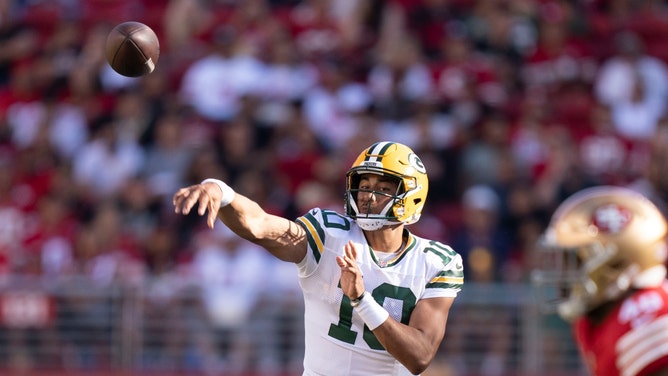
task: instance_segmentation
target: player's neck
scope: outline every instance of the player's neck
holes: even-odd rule
[[[391,226],[386,226],[381,229],[374,231],[364,231],[366,239],[369,245],[374,251],[381,252],[394,253],[402,250],[405,246],[406,240],[403,235],[404,229],[404,225],[395,225]]]

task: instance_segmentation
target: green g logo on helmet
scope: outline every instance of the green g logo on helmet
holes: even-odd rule
[[[420,158],[414,153],[410,153],[408,157],[409,163],[409,165],[416,169],[417,171],[421,173],[426,174],[426,169]]]

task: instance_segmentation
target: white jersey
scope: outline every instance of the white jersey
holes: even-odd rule
[[[354,311],[339,285],[341,271],[335,258],[343,253],[345,243],[352,239],[363,251],[358,254],[357,262],[363,274],[365,288],[389,313],[392,318],[407,325],[417,300],[438,297],[455,297],[462,287],[463,275],[461,256],[444,244],[417,237],[405,230],[408,241],[404,251],[385,263],[378,262],[361,229],[349,218],[329,210],[313,209],[296,220],[307,230],[308,244],[307,256],[299,264],[299,280],[305,299],[305,342],[304,375],[349,376],[373,375],[394,376],[412,374],[386,351],[362,320]]]

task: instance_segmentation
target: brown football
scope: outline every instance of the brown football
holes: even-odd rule
[[[158,37],[154,31],[148,26],[140,22],[132,21],[128,21],[119,24],[112,29],[108,35],[106,42],[106,57],[108,62],[113,69],[120,74],[129,77],[139,77],[153,72],[156,66],[159,56],[160,50]]]

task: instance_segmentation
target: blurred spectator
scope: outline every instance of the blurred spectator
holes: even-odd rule
[[[307,92],[303,102],[302,114],[312,131],[327,150],[337,150],[342,148],[354,137],[358,130],[358,126],[355,115],[365,111],[371,104],[371,98],[367,88],[363,85],[353,80],[350,74],[349,68],[345,62],[336,57],[326,59],[318,64],[320,76],[319,84]]]
[[[159,119],[164,116],[168,117],[175,114],[181,115],[180,122],[182,128],[188,124],[185,107],[178,99],[178,94],[171,89],[173,84],[170,80],[170,73],[165,69],[152,71],[152,74],[145,76],[141,81],[138,89],[142,95],[142,104],[147,107],[142,112],[146,125],[141,129],[139,143],[144,147],[149,147],[153,145],[156,133],[155,128]],[[183,142],[186,143],[187,139],[183,137]]]
[[[387,125],[400,123],[413,114],[418,104],[424,102],[432,100],[433,79],[427,65],[423,60],[419,52],[419,46],[416,40],[406,35],[400,35],[398,40],[380,40],[377,63],[371,67],[367,80],[370,92],[373,97],[374,109],[381,122]]]
[[[146,350],[142,353],[142,364],[146,369],[164,371],[185,368],[205,369],[207,358],[207,343],[202,343],[201,338],[209,335],[209,328],[205,327],[208,319],[198,296],[198,290],[189,285],[187,277],[188,262],[179,257],[176,236],[168,227],[157,225],[145,231],[145,236],[141,243],[142,259],[146,268],[142,286],[144,287],[142,311],[142,331],[140,336],[135,333],[126,333],[143,341],[139,345]],[[197,354],[188,359],[185,355],[189,353]],[[166,324],[171,330],[163,330]]]
[[[645,84],[642,80],[636,78],[630,92],[631,96],[628,101],[621,101],[611,104],[612,121],[617,133],[624,137],[633,141],[642,142],[647,141],[651,138],[655,131],[659,122],[665,111],[665,98],[651,97],[647,91]]]
[[[453,184],[452,177],[459,176],[460,167],[458,162],[459,154],[459,134],[454,135],[455,139],[450,140],[451,132],[456,125],[450,123],[446,115],[432,115],[433,119],[424,119],[419,114],[415,126],[421,129],[421,141],[417,142],[414,150],[418,150],[429,174],[431,191],[429,199],[432,204],[426,210],[439,217],[440,205],[450,205],[458,201],[461,187],[457,184]],[[449,223],[442,223],[442,225],[447,227]],[[442,144],[452,142],[452,145]]]
[[[284,28],[276,29],[274,34],[269,36],[262,82],[257,94],[259,100],[258,117],[261,123],[270,127],[280,126],[286,123],[292,110],[291,103],[303,101],[306,94],[318,83],[319,75],[317,69],[312,63],[305,61],[297,49],[295,43]]]
[[[144,151],[135,140],[127,137],[121,137],[114,118],[99,118],[93,128],[93,135],[91,139],[73,158],[73,171],[76,181],[85,197],[91,197],[96,201],[116,194],[129,179],[137,175],[141,170],[145,161]]]
[[[645,43],[647,54],[657,57],[665,63],[668,61],[668,55],[665,48],[665,41],[668,36],[668,12],[666,8],[666,4],[660,0],[649,0],[636,3],[630,1],[631,5],[625,5],[632,10],[629,15],[626,26],[631,30],[635,31]]]
[[[449,244],[461,254],[464,262],[465,276],[469,281],[482,282],[502,281],[505,277],[504,268],[505,264],[509,259],[511,248],[511,239],[508,234],[503,232],[499,224],[500,206],[499,196],[491,187],[484,185],[473,185],[465,190],[462,196],[461,207],[462,223],[461,227],[454,230]]]
[[[27,229],[26,225],[28,213],[24,212],[20,204],[16,199],[20,199],[18,188],[15,184],[15,170],[7,155],[2,155],[0,158],[0,283],[4,285],[8,280],[10,275],[14,273],[17,260],[21,255],[22,249],[21,245]]]
[[[267,273],[275,277],[277,282],[272,284],[272,290],[264,289],[260,292],[259,301],[248,319],[259,324],[251,328],[251,335],[254,340],[255,350],[252,357],[257,364],[256,368],[262,374],[298,374],[303,372],[303,363],[304,349],[301,343],[304,336],[304,327],[301,320],[303,309],[303,297],[295,273],[294,266],[270,257],[267,261]],[[270,340],[260,339],[268,336]]]
[[[434,61],[432,65],[436,82],[436,90],[439,100],[444,101],[443,106],[448,108],[454,119],[463,127],[468,128],[474,125],[483,115],[485,108],[503,107],[508,100],[506,90],[500,84],[497,70],[501,67],[501,63],[490,56],[483,54],[476,50],[471,37],[462,25],[452,25],[446,36],[442,36],[440,47],[440,58]]]
[[[82,330],[71,330],[70,326],[60,327],[60,335],[64,341],[62,350],[66,355],[68,363],[75,367],[108,368],[112,361],[112,354],[108,344],[113,334],[112,328],[116,319],[111,302],[101,292],[121,283],[127,287],[136,286],[141,280],[144,269],[138,258],[138,246],[135,239],[130,236],[123,227],[117,206],[111,202],[100,202],[89,219],[77,233],[74,245],[74,267],[72,271],[72,279],[65,279],[57,288],[70,293],[58,297],[59,314],[58,319],[62,322],[76,322]]]
[[[494,185],[498,178],[497,174],[500,171],[498,167],[501,156],[509,150],[510,128],[509,120],[505,115],[498,113],[488,115],[482,119],[476,133],[473,129],[466,143],[460,147],[459,173],[459,177],[460,186],[464,186],[478,184],[483,184]]]
[[[648,150],[648,160],[643,164],[643,168],[640,175],[628,183],[628,187],[633,189],[641,193],[650,199],[658,208],[663,214],[668,213],[668,174],[665,173],[665,166],[668,159],[668,119],[663,118],[650,142]]]
[[[14,165],[13,200],[21,206],[26,211],[31,212],[36,211],[38,202],[41,197],[49,193],[53,186],[59,168],[62,162],[58,157],[49,143],[46,134],[43,129],[36,139],[34,144],[28,148],[17,151],[13,156],[12,162]]]
[[[174,193],[184,182],[187,170],[193,157],[193,149],[185,143],[185,131],[182,117],[175,113],[167,112],[157,119],[152,136],[153,142],[145,148],[146,154],[146,161],[142,167],[141,178],[145,180],[150,190],[152,195],[166,199]]]
[[[438,57],[440,53],[443,37],[446,30],[446,25],[454,18],[457,13],[452,4],[445,0],[423,0],[418,2],[406,13],[406,23],[408,30],[414,33],[419,40],[419,45],[424,56],[430,59]]]
[[[152,119],[151,108],[146,97],[140,90],[123,90],[115,93],[114,109],[111,113],[115,121],[116,127],[115,131],[118,135],[119,139],[123,139],[135,143],[139,144],[144,135],[149,131]]]
[[[246,325],[246,321],[258,302],[259,296],[265,282],[265,273],[269,264],[266,254],[261,248],[235,236],[225,227],[221,226],[212,231],[204,230],[197,234],[195,249],[190,272],[196,284],[200,286],[204,305],[212,328],[215,356],[220,358],[219,372],[233,372],[251,368],[255,348],[262,337],[251,336],[252,325]]]
[[[239,115],[232,119],[231,118],[229,123],[218,129],[217,141],[215,144],[217,156],[217,161],[225,170],[228,177],[229,181],[233,183],[246,171],[257,168],[263,171],[268,167],[271,162],[266,152],[257,147],[257,129],[255,121],[247,116]],[[249,158],[250,155],[255,155],[255,158]]]
[[[638,6],[635,2],[624,0],[615,0],[613,1],[593,1],[586,5],[586,12],[584,12],[588,26],[588,33],[591,41],[611,41],[620,30],[628,29],[636,15]],[[596,56],[608,56],[615,51],[614,43],[592,43],[592,47]]]
[[[616,53],[605,61],[596,80],[595,91],[597,97],[602,103],[610,106],[611,110],[612,122],[616,130],[621,136],[634,141],[646,141],[653,135],[659,120],[665,113],[665,107],[668,102],[668,71],[664,62],[645,53],[642,40],[635,34],[629,31],[625,31],[617,34],[615,39]]]
[[[318,170],[322,165],[321,160],[327,155],[322,152],[320,143],[311,130],[306,127],[303,123],[296,122],[286,127],[285,127],[277,138],[274,153],[276,158],[272,164],[283,178],[281,183],[285,185],[286,191],[289,195],[294,196],[299,190],[301,186],[310,182],[316,181],[321,177]]]
[[[223,122],[231,120],[240,110],[240,100],[247,95],[252,95],[257,91],[263,65],[256,56],[257,52],[251,48],[240,36],[240,31],[228,25],[224,25],[216,29],[212,37],[210,52],[192,63],[185,72],[181,81],[180,93],[184,102],[194,108],[197,113],[205,119],[214,122]]]
[[[665,103],[668,95],[668,72],[664,62],[657,58],[646,53],[643,40],[635,33],[629,30],[616,33],[613,40],[614,51],[612,55],[606,58],[597,73],[594,90],[597,99],[602,103],[613,107],[618,103],[629,103],[637,93],[636,89],[642,87],[645,95],[653,102],[658,104]]]
[[[499,224],[501,204],[498,194],[490,187],[485,185],[473,185],[465,190],[461,199],[461,210],[462,224],[460,228],[455,229],[449,244],[462,255],[465,271],[465,277],[469,283],[491,283],[505,281],[510,283],[513,277],[508,267],[512,240]],[[450,330],[450,341],[444,341],[443,345],[445,354],[461,354],[465,358],[452,360],[452,364],[459,374],[476,374],[488,376],[504,375],[511,347],[513,311],[507,307],[499,306],[492,310],[482,310],[472,306],[465,306],[453,316],[454,330]],[[471,354],[478,354],[478,359],[473,362],[464,359]],[[493,322],[491,334],[489,328],[484,329],[483,322]]]
[[[585,38],[581,35],[571,32],[574,20],[578,13],[573,10],[574,4],[564,1],[545,1],[540,4],[537,12],[538,38],[536,46],[525,58],[521,66],[522,79],[526,92],[530,95],[549,95],[560,89],[562,84],[577,81],[592,82],[595,77],[597,65],[594,57],[589,49]]]
[[[88,124],[84,110],[77,104],[71,103],[67,101],[61,101],[54,103],[49,103],[47,108],[48,126],[49,139],[58,155],[69,162],[74,156],[83,146],[87,141],[89,137],[89,133]]]
[[[351,0],[340,0],[336,1],[328,0],[327,2],[330,8],[331,17],[336,25],[340,34],[341,44],[341,50],[351,54],[364,48],[375,36],[366,21],[372,10],[372,6],[371,2]]]
[[[631,149],[631,144],[623,139],[615,129],[609,109],[606,105],[599,105],[591,109],[590,122],[590,133],[584,135],[579,141],[579,158],[582,162],[583,168],[585,172],[604,184],[624,184],[624,181],[628,178]]]
[[[34,28],[22,22],[21,13],[23,10],[24,6],[14,1],[1,1],[0,7],[0,84],[5,85],[11,80],[12,72],[18,63],[28,60],[39,48],[39,34]]]
[[[194,59],[199,57],[208,49],[207,42],[198,38],[212,28],[216,18],[216,13],[212,7],[212,3],[210,2],[183,0],[171,0],[166,1],[163,18],[163,36],[161,39],[161,51],[166,52],[166,56],[174,66],[179,66],[183,63],[190,63]]]
[[[127,0],[117,0],[113,1],[105,0],[86,0],[78,2],[80,6],[80,16],[84,24],[84,27],[103,23],[107,23],[114,25],[129,19],[141,19],[143,14],[144,9],[141,1]]]
[[[117,202],[120,215],[124,230],[128,232],[133,238],[140,242],[146,241],[156,230],[163,221],[165,214],[162,207],[164,203],[164,197],[154,193],[148,180],[137,177],[129,179],[123,187],[117,192],[115,201]]]
[[[31,219],[27,226],[28,230],[23,243],[24,250],[16,272],[45,277],[51,283],[57,283],[72,274],[74,263],[74,245],[78,224],[70,211],[70,203],[63,197],[51,194],[43,196],[39,199],[37,217]]]
[[[599,183],[586,172],[580,162],[576,144],[571,135],[564,127],[555,126],[550,128],[546,138],[548,147],[548,157],[545,164],[541,166],[534,180],[534,185],[533,189],[536,200],[535,205],[539,211],[553,212],[555,206],[576,191]]]
[[[32,144],[42,128],[46,113],[46,104],[41,98],[36,77],[33,75],[34,61],[23,61],[13,66],[11,73],[10,85],[4,88],[0,101],[2,108],[3,117],[7,122],[12,132],[12,140],[13,144],[20,148],[27,148]]]
[[[510,132],[510,146],[511,152],[520,171],[523,178],[533,179],[536,175],[541,167],[545,164],[549,157],[548,146],[548,138],[550,134],[549,127],[553,125],[550,123],[549,114],[550,104],[540,98],[528,97],[522,100],[521,106],[518,117],[513,123]]]
[[[109,287],[121,281],[126,285],[130,286],[134,285],[140,281],[144,269],[139,260],[139,242],[128,229],[123,226],[124,222],[118,204],[112,201],[100,201],[93,211],[90,219],[84,223],[75,240],[75,268],[74,272],[87,278],[97,287]]]
[[[542,210],[536,203],[536,197],[528,181],[514,180],[504,190],[500,197],[502,201],[499,216],[499,226],[502,232],[511,239],[511,249],[504,267],[505,275],[504,280],[508,282],[523,282],[528,280],[530,268],[534,259],[535,247],[544,228],[550,213]]]
[[[478,51],[490,56],[496,56],[497,63],[513,65],[520,63],[524,57],[535,49],[538,42],[538,30],[535,20],[544,8],[551,6],[550,2],[520,1],[507,2],[503,1],[476,1],[470,12],[464,12],[468,16],[465,20],[467,30],[470,34],[470,38]],[[458,18],[452,16],[448,22],[452,22]],[[453,24],[457,25],[457,20]]]
[[[287,11],[284,19],[296,44],[297,48],[307,61],[316,61],[328,57],[337,56],[342,52],[344,31],[339,27],[343,26],[336,17],[333,5],[336,1],[324,0],[308,0],[301,1]]]

